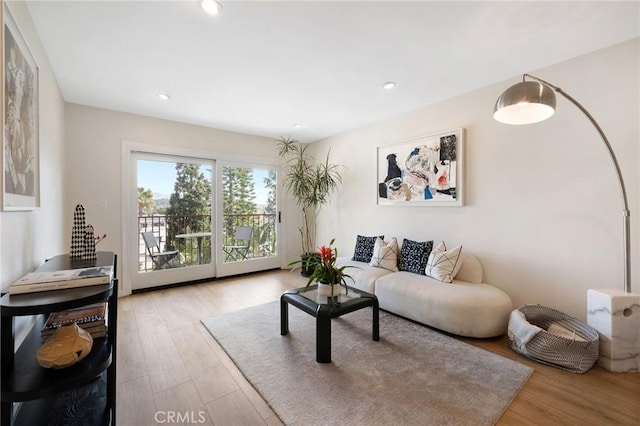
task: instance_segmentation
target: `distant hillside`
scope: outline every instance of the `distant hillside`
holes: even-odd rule
[[[168,198],[163,198],[159,199],[154,199],[155,203],[155,210],[158,211],[163,211],[163,212],[168,208],[170,203]]]

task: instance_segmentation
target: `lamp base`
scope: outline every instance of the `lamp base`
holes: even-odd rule
[[[615,289],[599,289],[595,290],[589,289],[587,295],[587,321],[589,325],[597,330],[600,336],[598,365],[611,372],[622,373],[640,373],[640,294],[625,293],[624,291]]]

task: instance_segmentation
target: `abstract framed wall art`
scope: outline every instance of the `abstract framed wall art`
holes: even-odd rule
[[[400,142],[377,147],[377,205],[408,206],[462,206],[463,202],[464,140],[464,129],[460,128],[425,136],[414,138]]]
[[[31,210],[40,206],[39,181],[38,84],[39,72],[37,64],[14,19],[5,3],[3,2],[3,20],[4,42],[2,47],[3,65],[3,85],[4,111],[2,165],[2,206],[4,210]]]

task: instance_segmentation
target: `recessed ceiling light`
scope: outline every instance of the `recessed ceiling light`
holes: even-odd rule
[[[293,124],[292,127],[297,128],[301,128],[301,124],[295,123],[297,124]]]
[[[396,84],[395,82],[387,82],[383,84],[383,88],[386,90],[390,90],[394,88]]]
[[[222,7],[220,3],[219,3],[215,0],[202,0],[201,2],[201,6],[204,11],[211,15],[215,15],[219,14],[222,10]]]
[[[163,100],[168,100],[170,99],[170,95],[165,93],[160,93],[156,96],[159,96],[157,97]]]

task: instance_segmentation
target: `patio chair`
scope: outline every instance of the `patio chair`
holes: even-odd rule
[[[253,227],[242,226],[236,228],[232,244],[224,246],[223,249],[226,254],[225,261],[235,261],[246,260],[248,255],[254,231]]]
[[[145,243],[148,252],[153,262],[154,266],[153,270],[159,270],[172,267],[169,262],[177,256],[179,252],[176,250],[162,252],[156,239],[153,233],[149,231],[147,232],[143,232],[141,233]]]

